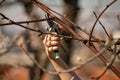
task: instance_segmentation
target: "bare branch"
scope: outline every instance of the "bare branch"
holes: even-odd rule
[[[101,53],[99,53],[86,61],[86,62],[77,66],[67,69],[63,71],[56,72],[48,71],[39,65],[39,63],[33,59],[28,53],[22,46],[23,45],[20,46],[23,50],[28,56],[31,60],[32,59],[32,60],[39,68],[48,73],[53,74],[59,74],[69,72],[74,71],[83,67],[97,58],[99,57],[97,56],[103,55],[101,54],[105,54],[104,53],[107,49],[109,47],[117,43],[113,42],[115,41],[111,42],[104,48],[99,52]]]
[[[99,80],[106,72],[114,62],[117,57],[117,56],[119,52],[116,52],[116,48],[117,50],[116,45],[114,49],[113,48],[113,52],[114,54],[112,58],[111,56],[111,62],[110,60],[108,64],[107,62],[107,65],[104,71],[96,78],[93,77],[92,79]],[[120,73],[119,74],[120,76]]]
[[[109,35],[105,27],[101,22],[102,21],[98,20],[99,24],[101,25],[109,39],[112,39]],[[97,19],[97,16],[95,12],[93,10],[93,13]]]
[[[90,31],[89,43],[89,45],[92,37],[92,35],[93,31],[97,23],[97,22],[99,19],[110,6],[118,0],[113,0],[110,4],[106,5],[106,6],[101,12],[98,16],[93,25],[92,28],[91,33]]]
[[[86,43],[85,45],[92,51],[96,54],[95,56],[89,59],[83,64],[70,68],[70,69],[58,72],[56,72],[48,71],[40,66],[38,62],[34,60],[31,56],[28,55],[37,66],[45,72],[52,74],[59,74],[65,72],[70,72],[81,68],[87,64],[88,63],[89,63],[98,57],[102,60],[104,64],[107,64],[107,60],[104,56],[100,55],[102,54],[110,47],[115,44],[114,41],[111,40],[109,44],[106,46],[100,51],[97,50],[97,48],[96,50],[94,46],[90,46],[90,43],[94,42],[98,42],[99,44],[99,41],[101,46],[101,42],[105,42],[104,40],[100,40],[94,37],[92,34],[94,30],[95,26],[98,20],[100,24],[99,18],[103,15],[103,14],[113,3],[117,1],[117,0],[112,1],[110,4],[109,3],[98,16],[98,18],[96,14],[96,19],[97,17],[96,21],[95,21],[90,34],[89,34],[74,23],[70,21],[67,17],[63,16],[60,14],[54,11],[46,6],[40,2],[39,2],[36,0],[30,0],[32,1],[40,8],[46,13],[50,15],[51,16],[51,20],[52,19],[62,26],[62,27],[68,31],[72,34],[74,35],[72,36],[57,35],[55,36],[62,37],[70,39],[78,40],[83,42],[87,42]],[[29,30],[32,31],[38,32],[40,35],[45,34],[53,34],[48,32],[43,32],[39,30],[37,30],[21,25],[21,24],[25,23],[29,23],[36,22],[45,21],[45,19],[36,20],[26,21],[16,22],[10,19],[3,14],[1,12],[0,14],[3,18],[8,20],[10,22],[8,23],[0,24],[0,26],[9,25],[13,24]],[[52,13],[55,13],[60,16],[67,20],[68,22],[72,24],[77,28],[84,32],[85,33],[89,36],[89,40],[82,38],[81,35],[77,34],[78,33],[74,31],[70,28],[69,27],[69,26],[56,16]],[[119,77],[120,77],[119,72],[112,64],[111,62],[111,65],[108,67]],[[21,47],[26,54],[28,54],[28,53],[21,45]],[[109,38],[110,38],[110,37],[107,32],[106,29],[104,29],[104,30]],[[106,71],[103,73],[104,74]],[[102,27],[104,28],[106,27]],[[92,41],[91,39],[92,37]]]
[[[24,26],[20,24],[24,24],[24,23],[32,23],[32,22],[45,21],[46,19],[40,19],[41,20],[21,21],[21,22],[16,22],[8,18],[8,17],[6,17],[4,14],[1,13],[0,14],[5,19],[9,20],[9,23],[5,23],[5,24],[0,24],[0,26],[5,26],[5,25],[13,25],[14,24],[14,25],[17,25],[21,27],[30,30],[31,31],[37,32],[40,33],[40,35],[43,35],[43,34],[52,34],[52,33],[49,32],[43,32],[39,30],[37,30]],[[85,41],[86,42],[90,41],[86,39],[78,39],[71,36],[60,35],[60,34],[57,34],[58,37],[68,38],[67,39],[74,39],[74,40],[78,40],[78,41]],[[91,42],[105,42],[104,40],[100,40],[98,41],[98,40],[93,40]],[[51,20],[52,18],[50,18]],[[54,34],[53,34],[54,35]]]
[[[30,56],[28,52],[24,49],[22,45],[20,47],[31,60],[41,69],[45,72],[49,73],[50,74],[54,74],[54,75],[59,73],[55,72],[52,72],[45,69],[32,57]]]
[[[19,26],[23,28],[27,29],[31,31],[39,32],[40,33],[44,33],[42,31],[33,29],[31,28],[29,28],[20,24],[15,22],[4,15],[5,14],[0,13],[0,14],[3,18],[7,20],[11,23]]]
[[[57,17],[55,17],[55,15],[52,14],[51,12],[55,13],[56,14],[65,19],[66,21],[73,25],[74,27],[76,27],[76,29],[78,29],[80,30],[89,36],[89,33],[87,31],[83,30],[81,27],[78,26],[77,24],[75,24],[73,21],[70,20],[69,18],[66,17],[66,16],[64,16],[59,13],[49,8],[50,8],[45,5],[37,1],[37,0],[30,0],[38,4],[37,4],[40,7],[40,5],[43,7],[41,9],[43,9],[46,13],[51,14],[52,17],[54,16],[54,18],[57,18],[58,19]],[[96,40],[100,40],[94,37],[93,35],[92,38],[96,39]],[[44,7],[45,9],[43,9]],[[60,25],[62,25],[61,23]],[[65,26],[62,26],[65,27]],[[50,12],[50,11],[52,11]],[[66,25],[66,26],[68,26]],[[46,10],[45,9],[46,9]],[[59,22],[58,22],[59,23]],[[68,29],[69,30],[69,29]]]
[[[35,20],[23,21],[16,22],[14,23],[21,24],[25,24],[28,23],[26,24],[31,23],[39,22],[46,21],[46,19],[37,19]],[[0,26],[13,25],[15,24],[13,23],[9,23],[11,22],[7,23],[0,24]],[[51,17],[50,19],[52,19]]]

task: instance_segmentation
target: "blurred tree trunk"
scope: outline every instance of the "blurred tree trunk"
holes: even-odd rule
[[[78,4],[78,0],[63,0],[63,11],[66,16],[67,14],[67,17],[71,20],[76,23],[77,13],[78,15],[79,9]],[[69,60],[71,52],[70,49],[71,51],[72,45],[72,40],[68,39],[70,40],[64,40],[63,42],[63,46],[64,50],[61,50],[62,55],[61,53],[61,55],[64,60],[67,64],[69,64]],[[52,76],[52,77],[48,79],[52,80],[61,80],[57,77],[59,76]],[[70,24],[66,21],[64,19],[65,23],[66,23],[74,30],[76,29]],[[66,31],[62,31],[64,32],[62,34],[66,35],[70,35],[71,34]]]
[[[78,0],[64,0],[63,7],[63,12],[66,16],[68,18],[75,23],[76,23],[76,20],[78,16],[77,16],[80,9],[78,5]],[[69,61],[68,61],[70,57],[71,53],[72,45],[72,40],[68,39],[70,40],[65,40],[65,44],[64,42],[65,48],[67,52],[65,52],[64,57],[63,57],[67,64],[69,64]],[[73,30],[75,30],[74,26],[73,26],[69,23],[65,21]],[[66,35],[71,35],[71,34],[65,31],[62,33]],[[66,55],[65,56],[65,54],[66,54]]]

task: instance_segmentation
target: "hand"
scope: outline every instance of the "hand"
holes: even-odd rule
[[[46,35],[44,40],[43,41],[45,48],[47,54],[49,58],[54,59],[55,59],[54,55],[54,51],[59,49],[60,43],[60,38],[55,36],[56,33],[52,33],[54,34],[50,34]]]

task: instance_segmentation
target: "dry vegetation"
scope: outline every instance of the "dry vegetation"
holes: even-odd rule
[[[88,80],[94,79],[97,80],[119,80],[120,78],[120,31],[113,33],[109,33],[106,29],[102,22],[100,20],[101,17],[109,7],[112,7],[117,0],[112,1],[108,4],[106,4],[105,8],[98,14],[97,15],[94,11],[93,13],[96,18],[96,19],[93,23],[92,29],[88,31],[87,30],[82,28],[65,16],[62,15],[51,9],[44,4],[36,0],[25,1],[23,0],[24,4],[26,4],[26,2],[29,2],[29,6],[34,6],[41,9],[44,13],[49,15],[51,20],[55,21],[63,30],[71,34],[67,35],[57,34],[58,37],[62,37],[66,40],[74,40],[74,43],[78,43],[80,45],[72,49],[73,50],[75,55],[71,54],[71,63],[74,63],[72,64],[68,64],[72,67],[71,68],[67,70],[58,72],[52,71],[51,70],[51,66],[49,66],[50,70],[47,69],[49,62],[49,61],[44,53],[44,50],[42,41],[44,37],[44,35],[48,34],[52,34],[42,28],[41,28],[38,22],[42,22],[47,20],[45,19],[39,19],[39,16],[34,14],[31,17],[32,20],[18,22],[11,19],[4,14],[5,13],[0,12],[0,29],[1,27],[0,36],[0,67],[1,65],[0,71],[0,75],[4,74],[4,70],[9,69],[7,68],[3,68],[3,66],[17,67],[20,66],[24,67],[30,70],[30,72],[35,74],[34,76],[31,74],[33,77],[30,77],[31,79],[36,80],[38,79],[38,75],[39,77],[42,73],[42,77],[47,75],[46,74],[46,73],[53,74],[53,75],[72,71],[76,71],[83,79]],[[7,25],[16,25],[25,29],[24,31],[23,31],[11,41],[8,36],[4,35],[2,32],[2,27],[4,27]],[[99,38],[94,35],[96,34],[93,33],[97,23],[99,23],[105,32],[103,36]],[[29,9],[26,5],[26,13],[27,13],[29,17],[31,14]],[[120,18],[118,13],[116,20],[120,23]],[[0,5],[1,5],[6,2],[4,0],[0,0]],[[71,24],[74,28],[75,29],[70,28],[68,24],[67,24],[68,23]],[[63,18],[67,23],[64,22],[63,20],[59,18],[59,17]],[[82,32],[80,34],[75,31],[76,29],[78,32]],[[18,0],[18,2],[22,2],[22,0]],[[29,25],[33,23],[35,24],[33,25]],[[22,24],[27,24],[27,26],[26,26]],[[108,36],[104,38],[103,39],[104,36]],[[84,53],[85,54],[80,54],[80,53]],[[86,37],[83,36],[86,35]],[[66,51],[64,50],[63,50],[61,51]]]

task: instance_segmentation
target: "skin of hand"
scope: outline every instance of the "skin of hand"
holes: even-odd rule
[[[43,41],[47,55],[49,58],[54,59],[55,59],[54,54],[53,54],[55,50],[59,50],[60,44],[60,38],[54,35],[58,35],[55,33],[50,34],[46,35]]]
[[[47,55],[49,59],[55,68],[57,72],[59,72],[65,70],[69,68],[68,65],[65,64],[65,63],[61,58],[55,59],[54,55],[54,51],[57,50],[59,50],[60,46],[60,42],[62,38],[60,38],[56,36],[55,37],[56,33],[54,33],[46,35],[43,41]],[[59,75],[61,79],[62,80],[72,80],[73,77],[74,79],[75,80],[80,80],[80,78],[72,71],[70,72],[68,72],[59,74]]]

